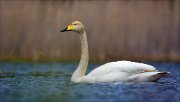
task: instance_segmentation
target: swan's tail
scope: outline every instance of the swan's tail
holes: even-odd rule
[[[152,72],[147,72],[136,74],[129,76],[128,81],[139,82],[154,82],[158,80],[165,75],[171,73],[169,72],[163,72],[156,71]]]
[[[159,72],[151,76],[150,81],[153,81],[154,82],[158,80],[165,75],[171,73],[169,72]]]

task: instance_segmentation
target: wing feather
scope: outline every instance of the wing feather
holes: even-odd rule
[[[144,64],[145,63],[140,63],[128,61],[118,61],[116,62],[110,62],[100,66],[91,71],[88,75],[94,76],[96,75],[100,76],[98,75],[104,75],[115,72],[124,72],[130,74],[131,74],[143,71],[152,70],[156,70],[156,68],[150,65]]]

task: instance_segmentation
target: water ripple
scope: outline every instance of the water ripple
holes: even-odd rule
[[[70,82],[71,75],[74,69],[73,66],[77,66],[77,64],[73,64],[53,63],[53,69],[51,63],[42,64],[38,64],[38,67],[32,67],[36,65],[30,64],[19,64],[7,63],[4,65],[8,70],[5,71],[10,72],[14,71],[13,67],[16,68],[13,77],[8,77],[8,75],[4,77],[0,78],[0,84],[1,82],[0,91],[0,102],[58,102],[100,102],[98,101],[107,102],[145,102],[143,101],[150,102],[178,102],[180,98],[180,73],[179,75],[180,69],[180,64],[170,63],[149,63],[156,67],[160,70],[166,70],[172,73],[162,78],[157,82],[143,82],[139,83],[131,82],[104,83],[87,83],[77,84]],[[92,70],[92,68],[98,66],[98,64],[92,64],[89,70]],[[36,69],[39,73],[34,73]]]

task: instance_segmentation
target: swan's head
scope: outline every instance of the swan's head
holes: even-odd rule
[[[69,31],[73,31],[79,33],[83,32],[84,31],[84,27],[82,23],[80,21],[76,21],[71,24],[66,28],[60,31],[62,32]]]

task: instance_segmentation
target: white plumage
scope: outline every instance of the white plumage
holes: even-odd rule
[[[82,23],[78,21],[73,22],[73,23],[63,30],[60,32],[69,31],[73,31],[77,32],[80,37],[81,41],[82,51],[81,55],[81,59],[78,67],[71,77],[71,81],[74,82],[78,83],[83,82],[88,82],[92,83],[101,82],[119,82],[121,81],[126,82],[128,81],[139,82],[156,81],[166,74],[168,73],[166,72],[161,72],[157,71],[155,67],[142,63],[133,62],[129,61],[124,61],[110,62],[100,66],[91,71],[90,73],[85,76],[85,73],[87,69],[89,57],[88,50],[88,46],[86,34],[84,27]]]
[[[100,82],[125,82],[129,81],[138,82],[157,81],[159,78],[165,74],[165,72],[158,72],[155,67],[142,63],[133,62],[129,61],[119,61],[115,62],[110,62],[100,66],[91,71],[90,73],[83,77],[79,78],[79,81],[82,82],[93,82],[91,83]]]

